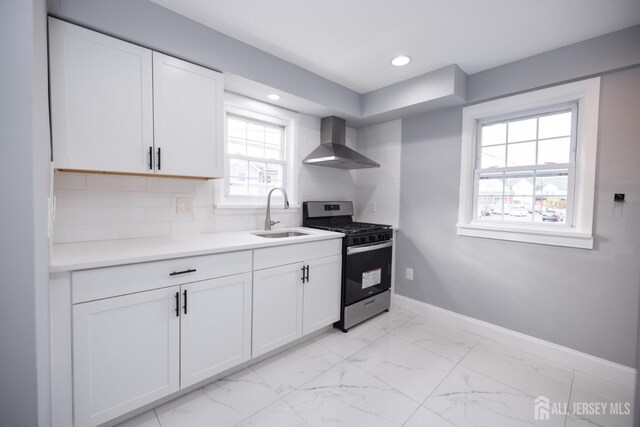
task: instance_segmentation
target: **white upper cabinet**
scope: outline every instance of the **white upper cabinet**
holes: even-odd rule
[[[149,148],[153,146],[152,51],[105,35],[54,19],[49,19],[50,39],[50,66],[52,130],[55,168],[64,169],[140,173],[149,173]]]
[[[223,176],[223,158],[222,143],[224,126],[223,97],[223,74],[157,52],[153,52],[154,79],[154,123],[157,173],[165,175],[215,177]]]
[[[222,74],[160,53],[55,19],[50,17],[50,57],[51,109],[53,138],[54,162],[56,169],[211,178],[223,176],[223,143],[224,123]]]

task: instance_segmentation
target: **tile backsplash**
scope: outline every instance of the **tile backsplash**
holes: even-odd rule
[[[54,194],[57,202],[54,223],[54,243],[164,236],[261,229],[264,223],[264,209],[214,209],[214,181],[118,175],[56,172],[54,176]],[[305,165],[300,166],[298,174],[298,198],[300,203],[305,200],[356,200],[356,220],[396,224],[399,188],[400,120],[357,130],[347,128],[347,144],[382,164],[382,168],[357,171],[349,171]],[[320,142],[320,118],[302,115],[298,152],[298,165]],[[301,226],[302,209],[283,210],[275,204],[272,208],[272,219],[281,221],[278,227]],[[193,199],[193,215],[178,215],[177,210],[177,199]],[[371,212],[371,202],[376,202],[376,213]]]

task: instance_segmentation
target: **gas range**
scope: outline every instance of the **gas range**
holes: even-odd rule
[[[343,243],[342,304],[340,321],[334,325],[344,331],[384,311],[388,311],[390,304],[390,294],[392,259],[393,233],[392,227],[388,225],[357,222],[353,221],[354,207],[351,201],[329,202],[308,201],[303,203],[303,226],[344,233]]]

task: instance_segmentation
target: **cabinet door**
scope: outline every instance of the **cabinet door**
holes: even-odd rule
[[[288,265],[255,271],[253,278],[253,336],[252,355],[255,357],[268,352],[292,341],[302,336],[302,311],[303,291],[302,286],[303,266],[302,262]]]
[[[154,116],[155,144],[157,160],[156,173],[167,175],[205,177],[223,177],[223,131],[224,127],[223,96],[223,74],[153,51],[154,77]]]
[[[309,281],[304,285],[303,324],[303,336],[328,325],[332,324],[340,319],[341,278],[342,260],[340,255],[327,257],[313,260],[307,262],[308,268]]]
[[[181,353],[181,387],[183,388],[196,383],[250,359],[251,355],[251,272],[226,277],[198,282],[182,286]]]
[[[55,168],[63,169],[139,173],[150,173],[149,163],[150,159],[149,148],[153,146],[152,54],[150,50],[67,23],[51,18],[49,22],[50,36],[50,69],[52,136]]]
[[[79,304],[73,306],[73,346],[75,427],[80,427],[97,425],[179,390],[179,346],[180,320],[176,312],[176,296],[180,288],[176,286],[167,288]]]

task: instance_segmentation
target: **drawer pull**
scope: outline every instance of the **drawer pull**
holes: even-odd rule
[[[374,299],[364,304],[364,306],[367,306],[376,302],[376,299]]]
[[[188,269],[186,270],[185,270],[177,272],[175,271],[169,274],[169,276],[174,276],[183,274],[192,273],[198,271],[195,269]]]

